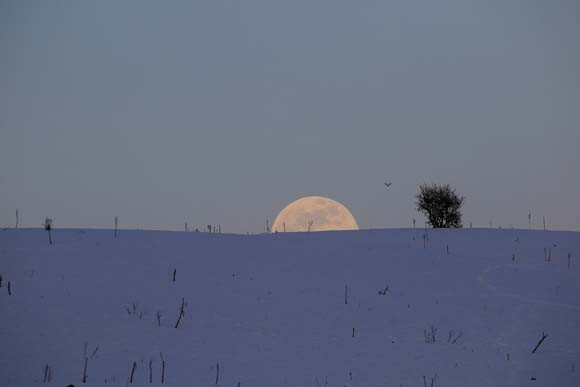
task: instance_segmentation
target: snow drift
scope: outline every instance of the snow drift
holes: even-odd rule
[[[19,230],[0,230],[0,386],[27,386],[45,382],[47,386],[86,385],[250,386],[254,387],[295,386],[580,386],[580,233],[518,230],[467,229],[451,230],[419,229],[267,234],[250,236],[204,233],[141,231],[120,231],[116,239],[110,230],[53,230],[54,245],[50,246],[45,230]],[[543,335],[548,335],[533,354]]]

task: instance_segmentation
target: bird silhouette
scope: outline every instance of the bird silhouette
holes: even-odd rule
[[[385,186],[390,187],[392,183],[393,182],[385,182],[385,184],[384,182]]]

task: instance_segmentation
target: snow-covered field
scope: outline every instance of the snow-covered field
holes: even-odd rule
[[[32,386],[50,379],[45,385],[128,386],[133,370],[133,385],[161,385],[163,358],[165,363],[164,384],[171,386],[275,387],[292,386],[432,386],[580,386],[580,233],[489,229],[430,230],[416,229],[313,233],[246,235],[145,231],[120,231],[116,240],[110,230],[52,230],[54,244],[50,247],[46,230],[0,230],[0,386]],[[531,353],[544,332],[547,336],[535,353]],[[183,298],[184,314],[176,328]],[[86,385],[82,382],[86,363]]]

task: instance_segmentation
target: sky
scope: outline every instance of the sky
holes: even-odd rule
[[[116,215],[122,228],[182,230],[186,221],[191,228],[220,224],[223,232],[250,233],[262,232],[284,206],[301,196],[316,195],[329,197],[347,206],[362,228],[412,227],[413,216],[421,226],[425,219],[415,210],[415,195],[421,183],[450,183],[464,198],[464,223],[479,227],[528,227],[528,213],[537,228],[545,216],[548,228],[580,230],[580,4],[577,0],[561,1],[356,1],[200,0],[96,2],[1,0],[0,9],[0,227],[13,226],[18,208],[21,227],[39,227],[45,217],[53,217],[55,227],[112,227]]]

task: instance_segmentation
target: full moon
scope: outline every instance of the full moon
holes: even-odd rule
[[[359,228],[355,219],[349,210],[342,204],[334,200],[319,196],[307,196],[294,201],[281,210],[274,222],[272,226],[272,232],[293,232],[316,231],[345,230],[358,230]]]

